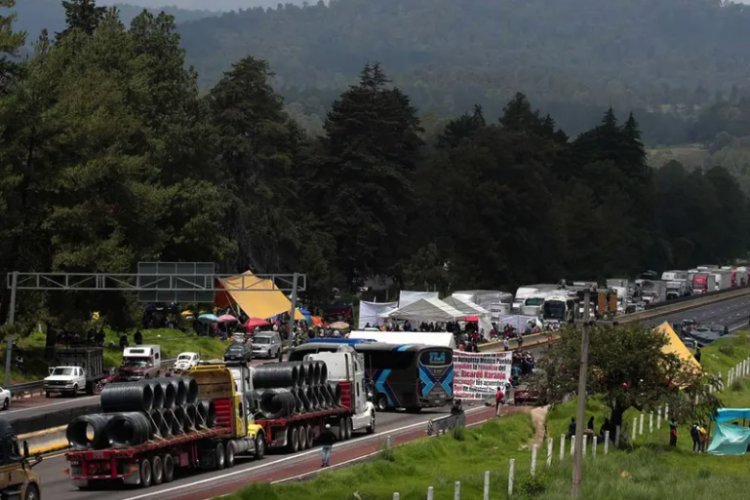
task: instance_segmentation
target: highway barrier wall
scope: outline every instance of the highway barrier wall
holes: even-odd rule
[[[8,418],[17,434],[25,434],[57,427],[65,426],[78,416],[87,414],[98,413],[102,411],[99,404],[70,408],[56,409],[44,414],[29,416],[15,416],[11,414]]]

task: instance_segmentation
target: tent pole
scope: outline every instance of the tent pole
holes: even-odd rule
[[[291,344],[293,337],[293,332],[295,321],[295,312],[297,305],[298,272],[293,274],[293,281],[291,301],[291,305],[289,321],[288,326],[288,339]]]

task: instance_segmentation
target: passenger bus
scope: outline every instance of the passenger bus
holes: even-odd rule
[[[453,382],[454,374],[452,357],[453,351],[449,347],[429,346],[418,344],[408,344],[398,345],[364,341],[353,342],[348,339],[314,339],[293,349],[289,355],[289,361],[302,361],[306,355],[319,352],[334,352],[348,349],[352,349],[364,355],[367,380],[375,406],[380,411],[404,407],[407,411],[416,412],[425,407],[440,407],[453,401]]]

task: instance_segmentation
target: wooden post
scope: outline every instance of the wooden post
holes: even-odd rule
[[[431,486],[428,487],[427,496],[427,500],[434,500],[434,488]]]
[[[508,496],[511,497],[513,493],[514,472],[515,464],[515,459],[510,459],[509,464],[508,488]]]
[[[485,471],[484,476],[483,500],[490,500],[490,471]]]
[[[615,443],[614,441],[615,447],[616,448],[620,447],[619,446],[620,437],[621,433],[621,426],[617,425],[619,426],[616,426],[615,439]]]
[[[562,433],[560,440],[559,458],[560,462],[562,462],[564,458],[565,447],[565,443],[566,435]]]
[[[554,442],[552,438],[548,438],[547,443],[547,451],[546,466],[549,467],[552,465],[552,460],[553,448]]]
[[[595,459],[596,459],[597,451],[597,444],[598,438],[595,434],[593,437],[592,446],[592,458]]]
[[[643,435],[644,427],[644,415],[642,412],[639,417],[639,435]]]
[[[461,496],[461,482],[459,481],[455,481],[454,486],[454,500],[460,500]]]
[[[649,415],[649,433],[653,433],[653,412],[650,412]]]
[[[632,441],[633,445],[636,439],[637,433],[638,418],[634,416],[633,421],[633,425],[631,433]]]
[[[531,476],[535,476],[536,467],[537,455],[538,451],[538,447],[535,443],[532,447],[531,452],[531,459],[530,472]]]
[[[604,437],[604,454],[606,455],[608,454],[609,440],[610,435],[609,430],[605,430]]]

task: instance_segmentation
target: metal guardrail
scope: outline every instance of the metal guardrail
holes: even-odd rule
[[[462,413],[457,415],[452,415],[430,419],[427,423],[427,435],[438,435],[444,433],[457,427],[465,427],[465,414]]]

